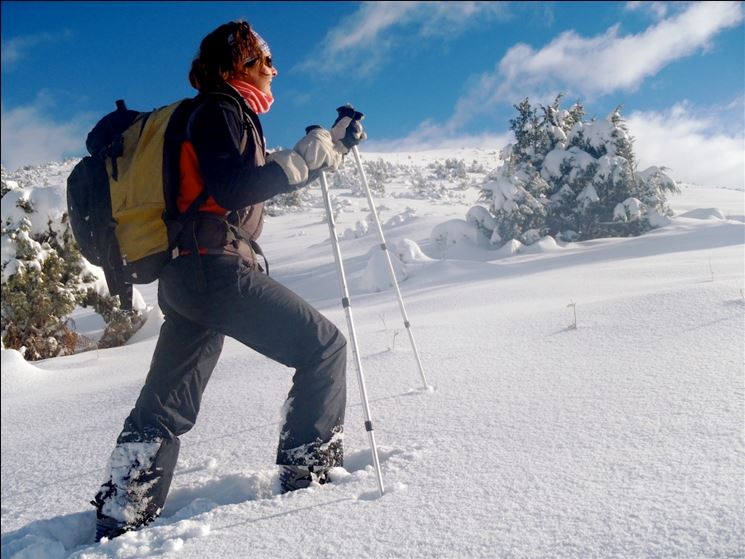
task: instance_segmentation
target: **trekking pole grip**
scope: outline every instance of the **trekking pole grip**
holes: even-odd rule
[[[332,126],[332,130],[341,121],[346,118],[350,119],[344,131],[344,137],[337,138],[346,149],[349,150],[356,146],[361,140],[365,138],[361,125],[358,126],[354,125],[355,121],[360,121],[364,118],[364,114],[355,110],[351,103],[337,108],[338,117]]]
[[[337,121],[344,117],[348,117],[353,120],[361,120],[364,118],[364,114],[360,112],[355,110],[351,104],[347,104],[337,109],[338,117]]]

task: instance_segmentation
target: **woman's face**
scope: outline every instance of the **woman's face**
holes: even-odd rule
[[[242,73],[242,78],[247,82],[256,87],[266,94],[271,95],[271,82],[278,73],[277,69],[272,65],[272,61],[270,57],[262,56],[261,57],[245,66]]]

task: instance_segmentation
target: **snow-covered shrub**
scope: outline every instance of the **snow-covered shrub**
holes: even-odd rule
[[[361,160],[370,189],[374,194],[385,195],[385,184],[395,177],[397,173],[396,169],[394,165],[380,158],[374,161],[368,160]],[[352,195],[365,195],[364,191],[364,187],[360,185],[360,181],[356,181],[358,182],[352,190]]]
[[[405,264],[411,264],[426,263],[433,260],[425,254],[416,242],[410,239],[405,238],[393,243],[394,244],[391,249],[401,262]]]
[[[468,167],[467,170],[468,173],[481,174],[486,174],[487,172],[483,164],[474,159]]]
[[[491,239],[493,232],[496,228],[497,224],[496,220],[487,209],[482,206],[474,206],[467,211],[466,222],[475,225],[478,230],[487,238]]]
[[[531,106],[527,98],[515,107],[519,115],[509,122],[516,142],[503,149],[500,155],[503,165],[489,174],[482,187],[482,198],[496,222],[490,238],[493,245],[499,245],[512,239],[528,244],[530,240],[549,235],[566,240],[579,240],[610,236],[638,235],[660,224],[660,216],[670,215],[665,195],[678,190],[675,182],[658,166],[637,172],[632,139],[618,107],[604,120],[584,121],[584,108],[577,103],[568,110],[560,108],[560,95],[550,107],[542,107],[540,112]]]
[[[453,182],[457,179],[467,179],[467,167],[463,159],[447,158],[444,163],[438,160],[433,162],[428,165],[428,169],[430,169],[434,178],[441,180],[445,180]]]
[[[374,246],[369,249],[366,257],[367,263],[357,286],[362,290],[368,292],[378,292],[386,290],[393,285],[388,264],[389,258],[396,277],[396,282],[400,283],[408,278],[408,273],[405,265],[398,257],[395,252],[387,251],[387,257],[385,252],[381,250],[380,246]]]
[[[338,222],[339,217],[342,212],[345,208],[349,208],[353,205],[351,201],[345,198],[341,198],[333,194],[329,194],[330,204],[334,222]],[[328,223],[329,221],[327,212],[324,212],[323,221],[324,223]],[[325,208],[325,202],[320,205]]]
[[[355,161],[351,154],[344,158],[343,164],[335,172],[327,174],[330,188],[351,190],[352,195],[362,197],[367,196]],[[362,159],[362,164],[371,192],[375,195],[385,195],[385,184],[397,175],[399,170],[391,163],[380,158],[374,161]]]
[[[367,220],[363,221],[358,220],[355,225],[355,229],[347,228],[344,232],[339,238],[343,240],[352,239],[358,238],[366,236],[369,232],[369,225]]]
[[[438,180],[431,176],[427,176],[421,173],[417,173],[411,177],[411,190],[417,199],[443,199],[447,198],[448,192],[448,188],[443,184],[442,180]]]
[[[388,228],[393,227],[407,223],[417,218],[416,213],[416,209],[407,206],[404,211],[400,213],[393,216],[386,221],[384,228]]]
[[[265,202],[265,208],[267,215],[272,216],[282,215],[288,213],[302,211],[314,205],[314,197],[309,188],[302,188],[292,192],[280,194],[270,199]]]
[[[459,219],[452,219],[436,225],[431,232],[430,237],[437,247],[439,251],[443,255],[447,253],[448,249],[464,241],[469,244],[474,245],[478,245],[479,230],[475,224]]]
[[[415,169],[411,170],[405,181],[411,186],[407,192],[394,193],[393,196],[397,198],[404,198],[435,201],[438,200],[448,200],[450,196],[450,192],[448,187],[443,180],[437,179],[430,173],[423,173],[421,169]]]
[[[309,188],[302,188],[293,192],[277,195],[266,202],[265,206],[268,216],[275,216],[293,212],[305,211],[310,208],[323,207],[324,205],[317,195],[321,188],[319,179],[309,184]],[[405,175],[410,172],[409,166],[389,163],[380,158],[376,160],[362,160],[363,168],[373,197],[385,196],[385,184],[389,182],[394,178]],[[352,196],[361,197],[366,197],[364,185],[360,178],[357,166],[352,156],[348,154],[340,168],[333,172],[328,172],[326,176],[329,187],[332,191],[342,189],[349,190]],[[332,195],[332,206],[337,217],[343,206],[352,204],[347,200],[338,200]]]
[[[52,245],[62,248],[51,238],[44,239],[37,235],[37,241],[31,234],[31,221],[23,218],[12,231],[7,230],[4,221],[2,229],[3,246],[14,249],[16,257],[11,260],[3,259],[2,306],[2,338],[4,347],[18,350],[28,359],[32,360],[73,353],[76,343],[76,337],[64,320],[75,308],[75,292],[78,288],[78,279],[68,261]]]
[[[406,192],[394,192],[392,197],[411,199],[448,202],[455,200],[461,200],[465,197],[461,191],[474,187],[480,187],[480,177],[475,178],[469,175],[465,161],[453,158],[442,161],[437,160],[424,167],[399,165],[395,165],[396,173],[395,178],[411,187]]]
[[[54,164],[41,167],[27,167],[11,174],[2,168],[2,341],[5,348],[20,350],[26,359],[35,360],[73,353],[79,346],[79,338],[70,325],[69,316],[77,306],[90,306],[103,317],[107,325],[98,347],[120,345],[135,332],[143,320],[138,311],[122,311],[117,297],[111,297],[105,289],[105,283],[94,273],[96,269],[83,259],[72,236],[67,217],[63,182],[73,162],[65,166]],[[49,184],[56,171],[57,184]]]

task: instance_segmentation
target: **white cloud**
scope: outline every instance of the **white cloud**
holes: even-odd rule
[[[356,76],[368,74],[375,70],[391,51],[408,40],[425,37],[451,37],[459,35],[470,25],[492,19],[504,19],[510,14],[507,4],[496,2],[463,1],[459,2],[414,2],[382,1],[363,3],[357,11],[345,18],[325,36],[320,45],[298,68],[315,72],[339,73],[351,67],[355,68]],[[411,27],[414,31],[400,32],[402,27]],[[327,61],[321,68],[316,62],[320,59]]]
[[[3,103],[2,110],[2,119],[0,123],[1,161],[6,168],[12,170],[25,165],[39,164],[55,160],[60,160],[67,156],[81,154],[85,151],[85,139],[91,124],[89,115],[82,115],[67,122],[54,122],[46,116],[54,104],[47,95],[41,93],[34,103],[30,105],[17,107],[7,110]]]
[[[7,70],[11,68],[28,54],[28,51],[38,46],[46,44],[52,44],[72,37],[72,33],[67,31],[56,33],[50,33],[44,32],[32,35],[21,36],[2,41],[2,47],[0,50],[0,57],[3,69]]]
[[[625,9],[629,11],[645,11],[651,13],[656,19],[661,19],[667,16],[669,6],[668,2],[658,1],[630,1],[626,3]]]
[[[702,111],[697,111],[686,103],[681,103],[664,112],[648,112],[638,111],[631,114],[627,121],[631,133],[635,140],[634,146],[640,170],[652,165],[669,167],[671,176],[677,180],[708,186],[745,189],[745,137],[741,128],[739,133],[733,134],[720,130],[717,119],[701,115]],[[743,107],[741,103],[739,109],[742,114]]]
[[[450,122],[451,127],[460,126],[475,116],[473,106],[487,110],[497,104],[507,102],[513,103],[526,96],[537,101],[548,101],[561,91],[573,98],[581,98],[586,101],[598,96],[620,91],[633,91],[647,78],[656,74],[668,64],[708,47],[712,38],[722,30],[740,24],[744,18],[741,2],[703,2],[690,5],[685,11],[658,23],[637,34],[621,35],[619,24],[612,26],[604,33],[591,37],[583,37],[573,31],[565,31],[540,50],[521,43],[510,48],[493,72],[482,75],[466,97],[459,101]]]

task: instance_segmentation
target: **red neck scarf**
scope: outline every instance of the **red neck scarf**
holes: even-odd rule
[[[236,89],[247,102],[252,110],[259,115],[268,112],[274,100],[273,96],[265,93],[253,85],[241,80],[234,79],[227,82],[231,86]]]

